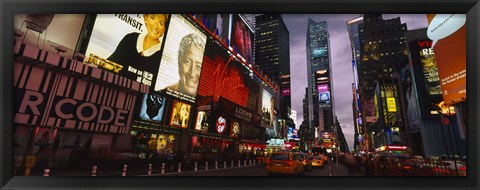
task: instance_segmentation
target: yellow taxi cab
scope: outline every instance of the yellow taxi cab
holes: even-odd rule
[[[311,158],[310,156],[311,162],[313,167],[318,167],[323,168],[324,164],[324,161],[322,157],[320,156],[312,156]]]
[[[313,169],[311,160],[309,158],[308,160],[308,155],[306,153],[300,152],[296,152],[296,153],[302,162],[305,169],[306,170],[308,171]]]
[[[289,152],[277,152],[272,154],[269,158],[266,163],[266,169],[269,175],[278,174],[288,174],[296,176],[306,173],[305,172],[303,163],[300,159],[297,154]]]

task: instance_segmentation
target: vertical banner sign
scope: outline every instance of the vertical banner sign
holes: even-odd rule
[[[390,112],[394,112],[398,111],[396,109],[396,103],[395,98],[389,97],[387,97],[387,111]]]
[[[427,17],[429,24],[427,31],[427,36],[433,41],[432,46],[435,53],[435,59],[438,67],[438,71],[442,93],[445,104],[450,105],[466,100],[466,21],[466,14],[428,14]]]
[[[45,70],[41,68],[33,67],[27,64],[14,63],[14,87],[15,93],[14,97],[15,113],[14,122],[20,124],[68,128],[87,131],[128,134],[133,111],[137,96],[134,94],[103,86],[65,75]]]
[[[154,89],[156,91],[165,91],[167,94],[186,101],[195,102],[196,95],[203,63],[203,59],[207,36],[190,22],[181,15],[177,14],[173,14],[171,17],[167,35],[158,74]]]

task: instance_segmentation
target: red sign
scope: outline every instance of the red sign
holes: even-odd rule
[[[405,146],[387,146],[387,149],[390,150],[405,150],[408,148]]]
[[[225,118],[224,118],[220,116],[217,120],[216,125],[216,132],[219,134],[223,134],[225,132],[226,126],[226,122]]]
[[[223,97],[240,105],[246,108],[249,98],[249,88],[246,84],[246,80],[250,80],[242,70],[241,71],[242,65],[236,60],[235,60],[233,55],[229,55],[226,49],[214,43],[207,43],[206,54],[202,68],[198,92],[198,95],[205,96],[214,96],[214,101],[218,101],[218,97]]]

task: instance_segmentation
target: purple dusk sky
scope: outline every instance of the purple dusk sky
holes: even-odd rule
[[[353,123],[352,104],[352,92],[351,85],[353,82],[353,73],[351,63],[351,48],[346,25],[346,21],[351,19],[360,17],[362,14],[335,14],[331,15],[323,14],[315,14],[311,15],[305,14],[284,14],[283,19],[290,33],[290,59],[292,102],[293,110],[297,110],[297,125],[299,126],[303,120],[303,109],[302,100],[305,96],[305,89],[307,86],[307,73],[306,40],[308,17],[316,22],[327,21],[330,38],[330,44],[333,79],[335,106],[335,111],[350,149],[353,148],[354,127]],[[402,23],[407,23],[407,29],[410,30],[428,27],[425,14],[400,15],[383,15],[384,19],[400,17]]]

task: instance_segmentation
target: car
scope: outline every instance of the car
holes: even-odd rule
[[[296,153],[302,161],[303,163],[303,165],[306,171],[312,170],[313,169],[311,160],[309,159],[308,158],[307,154],[305,153],[299,152],[297,153]]]
[[[266,170],[270,176],[274,174],[288,174],[296,176],[306,173],[303,164],[303,160],[301,160],[298,156],[298,154],[290,152],[277,152],[272,154],[266,162]]]
[[[312,165],[312,167],[318,167],[323,168],[324,164],[324,161],[322,157],[318,156],[311,156],[310,158]]]

